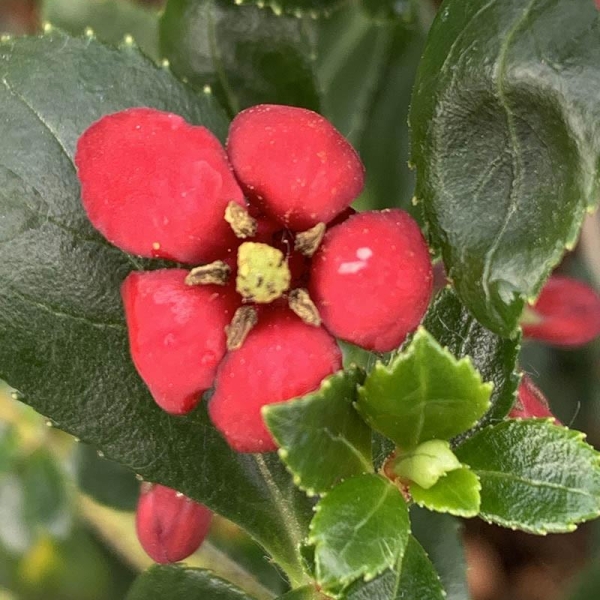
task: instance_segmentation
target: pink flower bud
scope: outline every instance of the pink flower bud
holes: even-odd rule
[[[555,418],[550,410],[549,405],[545,397],[542,393],[534,384],[528,376],[524,374],[517,391],[517,400],[509,414],[509,418],[543,418],[552,417],[557,425],[561,424],[559,420]]]
[[[185,559],[196,551],[207,535],[212,518],[212,512],[204,506],[195,502],[177,491],[158,484],[143,484],[138,502],[136,518],[136,526],[139,542],[146,552],[155,562],[163,564],[172,563]]]
[[[554,275],[547,281],[536,302],[527,312],[523,321],[523,333],[526,338],[536,339],[557,346],[578,346],[588,343],[600,334],[600,298],[593,289],[581,282],[568,277]]]

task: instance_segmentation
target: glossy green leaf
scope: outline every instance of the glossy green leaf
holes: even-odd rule
[[[395,441],[397,445],[407,450],[423,442],[434,439],[447,440],[472,427],[489,407],[489,401],[492,385],[483,382],[468,357],[457,360],[446,350],[442,348],[426,330],[420,328],[407,348],[397,355],[387,367],[380,362],[366,379],[364,386],[359,388],[358,410],[372,427]]]
[[[91,227],[80,204],[78,183],[72,158],[76,140],[83,130],[102,115],[140,104],[176,112],[192,122],[204,124],[223,139],[228,123],[211,97],[197,97],[164,69],[157,68],[133,48],[111,49],[93,40],[73,39],[57,32],[42,37],[3,42],[0,46],[0,100],[5,118],[0,121],[0,292],[0,376],[20,392],[25,401],[61,427],[147,479],[175,488],[241,525],[273,555],[292,577],[301,577],[296,545],[305,537],[311,508],[275,455],[243,455],[232,451],[209,422],[204,401],[196,412],[185,417],[171,417],[156,406],[131,363],[119,289],[125,275],[143,263],[111,246]]]
[[[311,41],[302,20],[291,17],[277,16],[270,11],[251,6],[238,6],[231,0],[169,0],[160,24],[161,50],[175,72],[200,90],[209,84],[222,102],[229,107],[231,115],[248,106],[263,103],[285,104],[314,109],[319,108],[319,97],[312,70]]]
[[[280,447],[279,455],[294,476],[296,484],[310,495],[327,491],[337,483],[354,475],[373,471],[371,460],[371,431],[352,406],[357,394],[357,385],[364,381],[364,374],[359,368],[346,371],[341,371],[325,380],[317,391],[300,399],[267,406],[263,411],[264,418],[270,430]]]
[[[535,296],[565,250],[575,244],[586,207],[594,206],[600,196],[597,166],[600,155],[600,110],[597,100],[600,89],[600,40],[597,8],[591,0],[447,0],[432,26],[418,74],[411,105],[412,157],[417,169],[417,197],[422,203],[433,241],[441,248],[447,269],[465,306],[488,328],[505,336],[514,333],[526,299]]]
[[[149,9],[130,0],[96,0],[92,1],[72,0],[43,0],[40,4],[41,19],[54,25],[73,35],[81,35],[89,28],[93,29],[95,35],[103,42],[119,45],[127,35],[131,35],[142,51],[155,60],[159,59],[158,42],[158,11]]]
[[[362,581],[351,585],[344,596],[345,600],[443,600],[446,596],[434,567],[423,548],[413,536],[409,536],[405,552],[395,569],[387,571],[371,581],[366,582]]]
[[[494,384],[490,400],[492,406],[477,425],[479,427],[502,419],[508,414],[514,403],[515,394],[520,378],[516,370],[517,360],[519,356],[520,346],[518,339],[512,340],[498,336],[485,328],[467,311],[458,298],[452,288],[447,288],[438,294],[427,313],[423,325],[442,346],[447,348],[456,358],[470,357],[474,367],[479,371],[483,380]]]
[[[412,498],[415,503],[432,511],[447,513],[462,517],[473,517],[478,514],[480,506],[480,493],[481,485],[476,474],[466,467],[451,471],[439,479],[435,485],[428,489],[422,487],[415,483],[410,485],[410,491]]]
[[[135,581],[125,599],[128,600],[254,600],[249,596],[224,580],[214,575],[209,571],[174,565],[155,565],[140,575]]]
[[[440,577],[443,587],[446,592],[446,600],[466,600],[470,597],[468,589],[466,573],[467,569],[463,544],[462,522],[456,518],[446,514],[434,512],[421,508],[413,504],[410,510],[411,529],[414,536],[424,548]]]
[[[91,445],[80,443],[76,449],[74,459],[74,466],[76,482],[81,490],[92,497],[98,502],[116,509],[126,511],[134,511],[137,504],[140,487],[140,482],[136,480],[135,473],[117,462],[98,456],[97,452]]]
[[[316,513],[311,523],[309,542],[315,546],[316,580],[327,591],[336,592],[358,578],[371,579],[382,572],[395,566],[403,555],[409,535],[409,524],[407,504],[397,487],[387,480],[377,475],[367,474],[348,479],[333,489],[316,505]]]
[[[457,457],[477,474],[481,483],[481,518],[500,525],[539,534],[573,531],[578,523],[600,516],[600,454],[584,441],[585,434],[554,425],[549,420],[530,420],[511,420],[481,430],[455,450]]]
[[[365,190],[360,202],[363,208],[379,208],[393,206],[411,207],[410,201],[414,192],[414,173],[408,168],[409,150],[407,117],[412,88],[425,38],[424,34],[409,8],[409,3],[394,3],[402,8],[402,12],[391,11],[391,18],[381,18],[381,10],[390,14],[391,3],[386,0],[352,0],[329,18],[317,21],[318,33],[316,73],[323,91],[322,111],[348,139],[360,153],[368,174]]]

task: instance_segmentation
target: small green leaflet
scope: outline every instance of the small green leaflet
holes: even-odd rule
[[[439,479],[433,487],[425,489],[415,483],[410,485],[410,493],[415,503],[430,510],[467,518],[476,516],[479,512],[480,502],[480,493],[481,485],[477,476],[467,466],[451,471]]]
[[[295,477],[295,483],[310,495],[325,492],[341,480],[373,470],[371,459],[371,431],[357,413],[352,405],[356,398],[358,384],[364,382],[364,373],[355,367],[347,371],[341,371],[325,380],[319,390],[300,399],[267,406],[263,410],[263,416],[270,430],[280,447],[279,455]]]
[[[316,513],[310,525],[310,535],[308,541],[315,546],[316,580],[326,592],[337,593],[347,585],[360,578],[372,579],[387,569],[393,568],[401,559],[407,543],[410,529],[407,505],[400,491],[389,481],[377,475],[365,474],[347,480],[333,489],[316,506]]]
[[[412,448],[423,442],[434,439],[448,440],[472,427],[488,409],[493,384],[483,382],[468,357],[457,360],[447,350],[443,349],[425,329],[420,328],[407,348],[398,355],[387,367],[379,362],[359,389],[358,410],[372,427],[390,438],[405,450]]]
[[[598,517],[600,513],[600,454],[584,441],[585,434],[552,424],[550,420],[532,419],[528,420],[511,420],[482,429],[455,450],[458,459],[470,466],[481,482],[481,503],[480,516],[487,521],[537,534],[554,533],[573,531],[578,523]]]

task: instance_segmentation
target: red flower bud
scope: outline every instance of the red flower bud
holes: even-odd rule
[[[517,392],[517,399],[515,404],[509,414],[509,418],[543,418],[550,417],[554,419],[557,425],[561,423],[554,416],[550,410],[547,400],[541,391],[537,388],[529,377],[524,374],[519,385]]]
[[[588,343],[600,334],[600,298],[593,289],[581,282],[571,278],[557,275],[553,275],[546,283],[535,303],[526,314],[523,324],[523,333],[526,338],[536,339],[557,346],[578,346]]]
[[[136,527],[139,541],[144,550],[155,562],[163,564],[172,563],[185,559],[196,551],[207,535],[212,518],[212,512],[204,506],[195,502],[177,491],[158,484],[143,484],[137,508]]]

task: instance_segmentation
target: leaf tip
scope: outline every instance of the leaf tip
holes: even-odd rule
[[[84,31],[84,36],[87,38],[95,38],[95,33],[92,27],[86,27]]]
[[[170,63],[169,59],[165,58],[163,58],[160,63],[162,68],[167,70],[170,69]]]
[[[212,95],[212,89],[210,85],[208,84],[207,84],[203,86],[202,90],[205,95]]]
[[[47,34],[52,32],[54,28],[52,24],[49,22],[44,22],[42,25],[42,29],[44,34]]]

